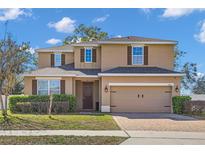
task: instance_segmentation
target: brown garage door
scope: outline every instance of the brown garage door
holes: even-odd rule
[[[111,112],[171,112],[171,87],[127,87],[121,86],[123,87],[111,87]]]

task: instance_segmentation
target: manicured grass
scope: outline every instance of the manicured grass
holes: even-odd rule
[[[122,137],[107,137],[103,136],[99,137],[100,136],[88,137],[89,136],[84,137],[78,136],[79,137],[73,136],[21,136],[17,137],[13,136],[1,136],[0,139],[0,145],[6,145],[10,144],[15,145],[24,145],[22,144],[29,145],[37,145],[35,144],[42,145],[46,144],[65,145],[117,145],[121,143],[128,138]]]
[[[200,114],[184,114],[190,116],[191,116],[200,120],[205,120],[205,112],[204,112]]]
[[[59,115],[53,115],[50,117],[47,115],[43,115],[23,114],[11,114],[9,113],[8,119],[9,118],[8,122],[4,122],[3,118],[0,114],[0,130],[4,129],[5,130],[46,130],[44,129],[56,130],[60,129],[65,130],[116,130],[120,129],[110,114],[100,114],[102,113],[97,114],[93,114],[85,115],[79,114]]]

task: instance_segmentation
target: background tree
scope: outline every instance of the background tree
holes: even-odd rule
[[[29,62],[30,56],[31,55],[29,51],[28,52],[29,47],[29,43],[23,43],[19,45],[12,39],[11,35],[9,35],[9,36],[0,41],[0,102],[2,110],[2,114],[6,120],[7,116],[7,98],[12,92],[16,83],[17,77],[18,75],[23,73],[28,67],[27,63]],[[5,95],[5,104],[3,104],[3,99],[2,95]]]
[[[108,33],[106,32],[101,31],[101,28],[94,26],[85,26],[84,24],[80,24],[74,31],[73,35],[66,37],[64,41],[64,44],[67,44],[79,42],[83,42],[95,40],[102,40],[108,38]]]
[[[182,78],[181,83],[182,87],[182,91],[185,90],[190,90],[192,89],[194,84],[195,84],[197,76],[197,64],[195,63],[187,62],[183,63],[182,60],[183,56],[184,58],[186,54],[186,52],[179,50],[178,46],[177,45],[175,49],[174,62],[174,69],[177,71],[185,73],[185,76]]]
[[[194,84],[192,92],[195,94],[205,94],[205,75],[201,75],[203,76],[199,76],[197,79],[195,84]]]
[[[37,67],[37,57],[36,53],[31,53],[29,48],[27,51],[28,56],[27,59],[28,59],[27,62],[24,63],[23,66],[24,64],[23,69],[24,69],[23,72],[27,72],[35,70]],[[23,79],[24,79],[22,75],[20,73],[18,76],[17,74],[15,81],[16,81],[14,87],[12,91],[12,94],[21,94],[23,93],[24,85]]]

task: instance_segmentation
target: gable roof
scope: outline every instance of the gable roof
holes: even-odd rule
[[[49,77],[47,76],[58,77],[66,76],[75,77],[84,77],[95,76],[93,77],[102,76],[183,76],[184,74],[174,71],[162,68],[156,67],[118,67],[108,70],[102,72],[101,69],[78,69],[74,68],[74,64],[72,62],[71,64],[67,64],[59,67],[51,67],[43,68],[30,72],[25,73],[24,76],[38,76],[45,77],[43,76]]]
[[[184,74],[179,72],[174,71],[162,68],[156,67],[118,67],[108,70],[102,72],[97,75],[101,76],[184,76]]]
[[[178,72],[162,68],[156,67],[117,67],[109,70],[107,70],[101,73],[139,73],[143,74],[141,73],[146,74],[160,74],[167,73],[171,74],[176,73],[181,73],[179,72]]]
[[[37,70],[25,73],[23,76],[53,76],[58,77],[67,76],[76,77],[81,76],[79,77],[86,76],[96,76],[102,71],[99,69],[76,69],[75,70],[74,65],[72,62],[71,64],[67,64],[59,67],[49,67],[38,69]]]
[[[72,44],[72,46],[99,46],[101,44],[133,44],[137,43],[144,44],[177,44],[177,41],[172,40],[168,40],[155,38],[148,38],[136,36],[129,36],[125,37],[119,37],[106,39],[104,40],[96,41],[82,42]]]
[[[45,48],[36,49],[36,52],[73,52],[73,47],[70,45],[64,45],[60,46],[56,46]]]
[[[126,37],[117,37],[104,40],[105,41],[118,42],[116,41],[128,42],[132,41],[137,42],[177,42],[173,40],[167,40],[155,38],[150,38],[135,36],[128,36]]]

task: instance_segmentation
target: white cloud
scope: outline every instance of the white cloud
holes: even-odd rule
[[[21,16],[31,16],[32,14],[31,9],[25,9],[14,8],[10,9],[0,9],[0,21],[14,20],[20,17]]]
[[[106,16],[99,17],[94,19],[93,22],[94,23],[101,23],[107,20],[110,15],[108,14],[104,15]]]
[[[123,35],[117,35],[114,37],[119,38],[123,37],[121,36]]]
[[[63,17],[60,21],[56,22],[52,22],[48,23],[48,27],[53,28],[55,28],[57,32],[68,33],[72,33],[75,29],[75,22],[77,21],[70,19],[72,18],[67,17]]]
[[[52,39],[47,40],[46,43],[49,44],[53,45],[63,42],[59,39],[52,38]]]
[[[205,74],[201,72],[198,72],[197,75],[199,77],[204,76]]]
[[[200,24],[201,27],[199,33],[194,35],[195,39],[200,42],[203,43],[205,43],[205,21],[201,21]]]
[[[163,15],[162,13],[162,17],[167,18],[178,18],[184,16],[186,16],[194,12],[195,11],[205,11],[205,9],[198,9],[184,8],[167,8],[166,10],[165,8]]]
[[[142,10],[145,14],[149,15],[147,14],[150,14],[153,9],[151,8],[143,8],[139,9]]]

